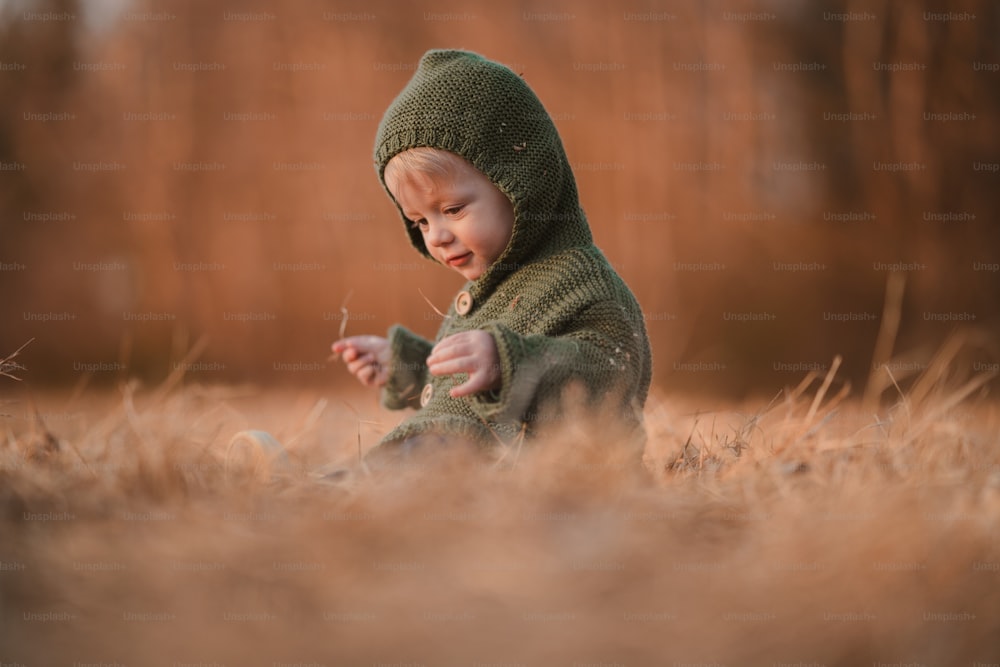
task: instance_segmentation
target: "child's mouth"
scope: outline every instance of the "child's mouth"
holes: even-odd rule
[[[470,261],[472,257],[472,253],[468,251],[467,253],[447,259],[446,262],[449,266],[454,267],[459,267],[464,265]]]

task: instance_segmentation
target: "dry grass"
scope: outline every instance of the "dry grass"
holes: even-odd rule
[[[705,412],[710,403],[654,396],[648,410],[647,477],[624,465],[624,455],[580,419],[570,420],[563,434],[522,452],[513,471],[458,461],[331,486],[315,479],[330,463],[355,459],[397,415],[380,411],[368,395],[280,394],[174,384],[158,393],[124,387],[118,395],[42,396],[36,402],[8,401],[0,462],[0,661],[34,665],[93,663],[140,665],[380,665],[756,665],[985,664],[1000,662],[1000,544],[1000,412],[983,395],[982,380],[951,387],[941,364],[894,405],[863,412],[832,376],[812,378],[768,401]],[[236,434],[247,428],[267,429],[287,446],[288,457],[249,456]]]

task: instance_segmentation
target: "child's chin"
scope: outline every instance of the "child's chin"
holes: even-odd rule
[[[462,267],[454,269],[465,278],[470,281],[474,281],[478,279],[482,274],[482,270],[478,268],[468,267]]]

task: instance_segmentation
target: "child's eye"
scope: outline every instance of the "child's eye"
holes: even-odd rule
[[[446,215],[457,215],[464,207],[464,205],[454,205],[443,210]]]
[[[426,230],[428,224],[426,219],[419,219],[412,222],[410,226],[415,229]]]

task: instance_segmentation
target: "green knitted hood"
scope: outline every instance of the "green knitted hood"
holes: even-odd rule
[[[451,50],[430,50],[423,56],[413,77],[388,108],[377,131],[374,155],[378,176],[385,189],[384,168],[395,154],[414,147],[430,147],[449,151],[464,157],[491,180],[512,202],[515,218],[511,241],[497,261],[469,288],[474,299],[489,293],[503,278],[522,266],[564,250],[593,244],[591,234],[579,202],[574,177],[555,125],[539,100],[522,78],[505,66],[470,52]],[[413,228],[400,209],[411,242],[423,255],[430,257],[419,230]]]

